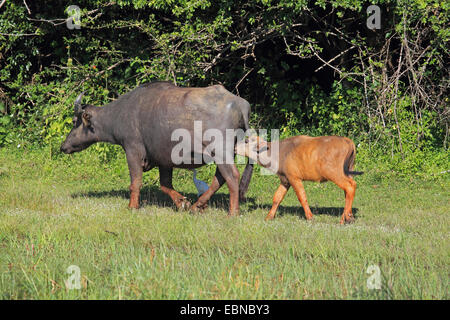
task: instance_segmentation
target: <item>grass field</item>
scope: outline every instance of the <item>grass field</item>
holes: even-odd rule
[[[309,222],[304,219],[303,211],[293,191],[289,191],[274,221],[267,222],[263,220],[271,205],[273,193],[279,184],[276,176],[260,176],[257,169],[250,187],[247,203],[241,204],[241,217],[227,219],[228,191],[226,185],[214,196],[206,213],[199,215],[176,211],[169,198],[159,191],[158,172],[153,170],[145,174],[141,210],[127,210],[129,177],[124,157],[104,164],[91,151],[67,156],[51,156],[50,150],[22,151],[3,149],[0,153],[0,298],[5,299],[409,299],[449,299],[449,230],[450,216],[448,175],[432,181],[414,179],[401,181],[372,167],[356,167],[367,174],[356,178],[358,187],[354,204],[355,224],[343,226],[338,225],[344,202],[343,191],[332,183],[304,183],[315,219]],[[176,170],[174,180],[175,188],[193,201],[197,198],[191,171]],[[80,289],[67,290],[65,282],[71,276],[66,271],[70,265],[77,265],[81,272]],[[381,273],[381,289],[368,289],[367,281],[372,275],[366,272],[371,265],[378,266]],[[199,179],[210,181],[214,171],[213,165],[199,169]]]

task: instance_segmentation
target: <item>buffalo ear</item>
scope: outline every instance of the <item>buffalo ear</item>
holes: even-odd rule
[[[90,118],[91,120],[91,114],[90,114],[85,110],[84,112],[83,110],[82,117],[82,121],[84,125],[84,126],[89,127],[90,127],[91,123]]]

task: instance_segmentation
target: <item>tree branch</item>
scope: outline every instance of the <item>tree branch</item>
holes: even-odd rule
[[[31,12],[25,0],[23,0],[23,2],[28,12],[28,14],[32,15],[31,14]]]
[[[16,34],[4,33],[0,33],[0,35],[5,36],[15,36],[19,37],[24,36],[38,36],[40,35],[35,33],[31,34]]]
[[[324,67],[335,60],[336,59],[338,58],[347,52],[356,47],[356,45],[353,45],[353,46],[343,51],[337,55],[333,58],[329,60],[326,64],[324,64],[315,70],[314,72],[318,72],[319,71]]]

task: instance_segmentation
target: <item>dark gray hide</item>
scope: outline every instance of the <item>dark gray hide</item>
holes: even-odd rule
[[[194,168],[205,164],[174,164],[171,158],[172,148],[180,142],[170,140],[174,130],[182,128],[188,130],[194,139],[194,121],[202,121],[202,131],[212,128],[219,129],[225,138],[227,129],[249,129],[248,120],[251,108],[247,101],[232,94],[219,84],[204,88],[186,88],[178,87],[168,82],[156,82],[140,86],[102,108],[89,105],[81,105],[81,94],[75,103],[74,127],[61,146],[61,152],[70,153],[81,151],[96,142],[106,142],[121,145],[125,150],[131,178],[129,207],[139,208],[139,194],[142,183],[142,172],[159,166],[161,190],[170,196],[178,208],[185,208],[190,205],[183,196],[172,188],[172,171],[174,167],[183,168]],[[230,191],[230,202],[229,215],[239,214],[239,188],[242,200],[249,184],[253,166],[248,162],[239,187],[239,173],[234,163],[230,164],[217,164],[216,174],[208,191],[203,194],[190,209],[195,211],[204,209],[209,199],[225,181]],[[224,151],[234,159],[234,146],[224,146]],[[201,141],[202,151],[212,141]],[[194,142],[192,138],[192,151]]]

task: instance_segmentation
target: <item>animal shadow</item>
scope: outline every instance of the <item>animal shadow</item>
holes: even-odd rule
[[[344,207],[310,207],[311,211],[312,211],[313,215],[321,215],[342,216],[344,209]],[[303,208],[299,203],[299,206],[285,206],[279,205],[276,215],[282,216],[285,215],[296,215],[301,217],[305,217],[305,213]],[[260,205],[249,206],[249,210],[265,209],[268,213],[272,206],[270,205],[258,204]],[[352,213],[355,219],[359,210],[358,208],[352,208]]]
[[[159,187],[151,185],[148,186],[144,186],[141,190],[140,197],[140,206],[143,207],[153,205],[161,207],[168,207],[177,208],[169,196],[161,191]],[[93,198],[109,198],[107,197],[129,199],[130,191],[126,188],[122,189],[118,189],[105,191],[92,191],[75,193],[70,196],[73,198],[80,198],[84,197]],[[216,192],[208,202],[208,207],[215,207],[213,208],[228,210],[229,202],[229,193],[222,193]],[[198,199],[197,193],[188,193],[180,192],[193,205]],[[251,197],[246,199],[248,203],[253,203],[256,201]]]

